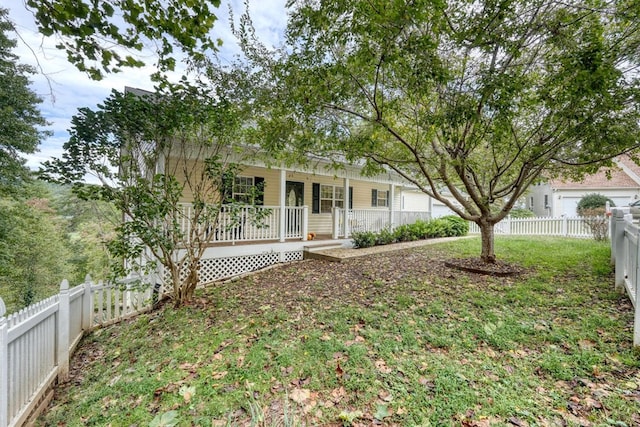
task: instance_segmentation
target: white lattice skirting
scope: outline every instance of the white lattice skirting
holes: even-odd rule
[[[300,260],[304,259],[302,250],[295,251],[275,252],[267,252],[259,254],[205,259],[200,260],[200,279],[199,286],[214,281],[232,277],[249,272],[258,270],[275,264]],[[170,282],[169,274],[165,271],[164,279],[166,284]],[[183,279],[186,275],[186,268],[181,275]]]

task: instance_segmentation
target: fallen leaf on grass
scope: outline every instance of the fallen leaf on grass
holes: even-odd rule
[[[588,408],[599,409],[603,409],[603,407],[602,403],[592,398],[588,397],[584,399],[585,405]]]
[[[363,416],[363,412],[358,410],[356,411],[343,411],[339,414],[339,418],[344,421],[348,424],[350,424],[358,418],[362,417]]]
[[[303,404],[305,401],[309,399],[311,394],[309,389],[301,389],[297,388],[293,390],[289,396],[290,399],[299,404]]]
[[[223,372],[213,372],[212,377],[217,380],[224,378],[227,374],[229,372],[225,371],[221,371]]]
[[[341,387],[334,389],[331,393],[332,401],[337,404],[338,403],[345,397],[346,397],[346,392],[345,388],[341,386]]]
[[[178,413],[175,411],[169,411],[162,414],[157,414],[148,426],[153,427],[173,427],[177,425],[179,420],[178,419]]]
[[[384,374],[388,374],[392,372],[392,369],[387,366],[385,361],[381,359],[380,359],[375,362],[375,366],[378,371]]]
[[[179,391],[179,395],[184,399],[185,403],[190,403],[191,399],[195,394],[197,389],[193,386],[188,386],[184,385],[180,387]]]
[[[528,427],[529,424],[527,422],[516,417],[510,417],[508,420],[509,423],[518,427]]]
[[[590,350],[594,348],[596,344],[594,341],[588,339],[578,340],[578,344],[581,350]]]
[[[391,402],[393,399],[393,397],[391,393],[386,390],[383,390],[379,392],[378,396],[382,401],[387,402]]]
[[[374,413],[374,418],[377,420],[381,421],[390,416],[391,414],[389,410],[388,409],[387,405],[377,405],[377,409],[375,415]]]

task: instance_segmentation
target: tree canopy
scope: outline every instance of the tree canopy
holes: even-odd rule
[[[28,172],[23,155],[35,152],[41,140],[48,133],[41,129],[47,124],[37,107],[41,100],[29,87],[29,74],[34,73],[33,67],[18,63],[18,57],[11,51],[17,44],[9,35],[13,28],[7,19],[7,11],[0,8],[0,196],[12,191],[28,178]]]
[[[205,51],[214,51],[219,41],[212,40],[210,33],[217,18],[213,10],[220,6],[220,0],[170,0],[166,1],[150,0],[110,0],[96,1],[74,0],[26,0],[26,6],[33,11],[39,30],[44,36],[58,36],[58,47],[66,52],[68,61],[97,81],[103,77],[103,73],[118,72],[124,67],[138,67],[144,65],[142,59],[131,54],[132,51],[141,51],[145,46],[154,49],[158,55],[158,66],[160,71],[174,69],[177,54],[183,53],[190,59],[203,58]]]
[[[616,155],[639,147],[639,89],[637,69],[639,29],[638,1],[538,0],[472,1],[302,0],[289,2],[291,12],[284,48],[267,56],[251,32],[250,25],[243,25],[238,31],[249,57],[255,62],[269,108],[255,121],[265,132],[267,146],[277,151],[289,143],[302,152],[335,153],[353,160],[366,159],[368,169],[390,168],[467,220],[477,222],[483,234],[482,260],[494,262],[493,226],[505,217],[530,184],[545,174],[583,173],[593,171]]]

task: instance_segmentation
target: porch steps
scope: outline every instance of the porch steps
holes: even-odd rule
[[[303,247],[303,259],[316,259],[330,261],[340,261],[335,257],[329,255],[330,250],[335,249],[343,248],[346,246],[341,243],[333,242],[328,243],[320,243],[312,245],[308,245]]]

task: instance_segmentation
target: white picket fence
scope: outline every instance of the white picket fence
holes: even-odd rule
[[[640,346],[640,227],[633,223],[633,218],[628,212],[628,208],[612,208],[612,215],[610,224],[611,242],[611,259],[615,266],[615,283],[616,289],[624,289],[629,297],[634,308],[634,317],[633,340],[634,346]]]
[[[151,308],[154,288],[148,285],[141,287],[141,282],[149,282],[150,278],[137,278],[125,279],[114,285],[94,283],[88,275],[84,283],[70,289],[66,279],[61,284],[59,294],[25,308],[6,317],[6,305],[0,297],[0,427],[22,426],[36,408],[43,402],[55,380],[62,381],[68,379],[70,357],[85,332],[95,327],[116,322]]]
[[[494,232],[497,235],[537,235],[567,237],[586,238],[591,238],[593,235],[589,228],[582,217],[568,217],[545,217],[523,218],[515,218],[507,217],[495,225]],[[479,234],[480,230],[477,224],[470,222],[469,234]]]

